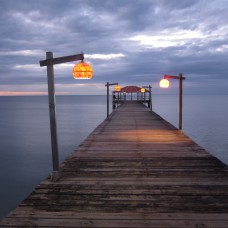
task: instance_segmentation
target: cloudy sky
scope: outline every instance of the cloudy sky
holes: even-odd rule
[[[177,75],[182,72],[187,79],[184,83],[185,93],[208,93],[212,94],[219,93],[228,93],[228,0],[97,0],[0,0],[0,95],[9,94],[42,94],[47,92],[47,80],[46,67],[39,67],[39,61],[45,59],[47,50],[53,52],[54,57],[66,56],[85,52],[85,61],[90,63],[95,71],[92,80],[76,80],[72,78],[72,68],[76,62],[55,65],[55,76],[56,94],[105,94],[105,82],[119,82],[122,86],[131,85],[143,86],[151,84],[155,93],[159,93],[158,82],[164,74]],[[176,90],[177,83],[174,79],[171,90]]]

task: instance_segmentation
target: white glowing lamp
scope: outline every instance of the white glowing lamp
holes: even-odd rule
[[[166,79],[162,79],[159,84],[161,88],[168,88],[170,84],[168,80]]]

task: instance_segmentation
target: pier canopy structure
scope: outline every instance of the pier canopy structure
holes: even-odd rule
[[[113,93],[113,104],[118,103],[120,103],[126,101],[140,101],[148,104],[148,107],[150,107],[151,101],[151,94],[150,90],[147,89],[143,87],[133,86],[127,86],[122,88],[121,87],[120,91],[114,90]]]

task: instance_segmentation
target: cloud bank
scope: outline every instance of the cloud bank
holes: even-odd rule
[[[55,65],[55,73],[56,91],[60,94],[105,94],[105,82],[119,82],[122,86],[129,85],[135,85],[139,86],[151,84],[155,93],[159,93],[158,83],[163,74],[177,75],[182,72],[187,79],[184,84],[186,93],[228,93],[228,66],[227,62],[228,52],[228,0],[187,0],[183,1],[171,0],[90,0],[69,0],[65,1],[59,0],[22,0],[18,1],[10,0],[0,0],[0,94],[30,93],[44,94],[47,90],[46,68],[39,66],[39,61],[45,59],[45,54],[48,50],[53,52],[54,57],[66,56],[84,52],[86,61],[94,67],[94,78],[84,83],[73,79],[71,74],[74,63]]]

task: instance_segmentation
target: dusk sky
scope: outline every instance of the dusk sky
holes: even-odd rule
[[[163,93],[157,84],[164,74],[177,75],[182,72],[186,79],[184,86],[184,92],[190,94],[210,93],[209,94],[224,93],[228,94],[228,0],[95,0],[0,0],[0,95],[37,94],[47,93],[47,80],[46,67],[39,67],[39,61],[45,59],[47,51],[51,51],[55,57],[67,56],[84,52],[86,62],[90,63],[95,71],[92,80],[75,80],[72,76],[72,69],[76,62],[55,65],[55,82],[57,94],[105,94],[105,82],[119,82],[120,86],[133,85],[139,86],[152,84],[153,93]],[[176,91],[177,83],[174,79],[171,90]]]

